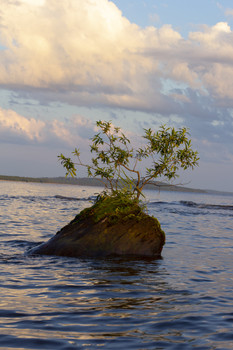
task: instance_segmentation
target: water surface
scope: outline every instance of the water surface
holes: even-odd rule
[[[38,184],[0,181],[0,348],[5,349],[177,349],[233,349],[233,270],[233,196],[186,193],[146,191],[149,213],[157,217],[166,233],[166,243],[160,260],[146,259],[80,259],[56,257],[31,257],[26,254],[27,250],[51,237],[81,210],[91,204],[99,188],[63,185]]]

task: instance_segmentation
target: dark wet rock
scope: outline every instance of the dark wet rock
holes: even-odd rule
[[[64,227],[53,237],[48,241],[32,249],[29,254],[52,255],[74,257],[102,257],[114,255],[154,257],[160,257],[163,246],[165,242],[165,235],[161,228],[157,219],[144,213],[138,205],[126,203],[119,207],[119,203],[112,203],[108,197],[91,207],[84,210],[72,220],[69,224]]]

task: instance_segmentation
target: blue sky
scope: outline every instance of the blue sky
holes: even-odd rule
[[[200,166],[193,171],[182,174],[179,181],[193,187],[233,191],[232,175],[233,169],[233,1],[197,0],[146,0],[113,0],[63,0],[59,2],[52,0],[2,0],[0,14],[0,174],[27,176],[64,176],[64,171],[57,161],[57,155],[61,153],[69,154],[76,146],[80,148],[84,158],[88,159],[89,138],[96,132],[95,121],[99,119],[108,120],[121,127],[139,145],[143,128],[157,129],[163,123],[177,128],[185,126],[189,128],[194,148],[200,152]]]
[[[229,24],[232,24],[233,17],[228,14],[227,10],[232,9],[232,0],[227,0],[223,1],[207,0],[188,1],[186,0],[147,0],[143,1],[127,0],[129,1],[121,0],[114,0],[113,2],[120,8],[124,16],[125,16],[132,22],[136,23],[144,28],[149,25],[153,25],[159,27],[165,24],[172,24],[173,28],[177,29],[183,36],[187,36],[189,32],[196,29],[204,24],[212,26],[219,22],[225,21],[227,20]]]

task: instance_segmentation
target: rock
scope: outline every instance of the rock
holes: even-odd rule
[[[157,219],[144,213],[140,206],[136,203],[128,202],[119,204],[119,200],[114,202],[111,197],[105,197],[90,208],[84,210],[72,220],[69,224],[64,227],[53,237],[48,241],[32,249],[29,254],[54,255],[72,257],[103,257],[115,255],[131,256],[160,257],[165,240],[165,235],[161,228]]]

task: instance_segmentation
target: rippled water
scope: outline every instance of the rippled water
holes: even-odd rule
[[[0,348],[5,349],[181,349],[233,349],[233,216],[233,196],[203,195],[199,194],[147,191],[148,211],[159,219],[166,234],[167,243],[164,247],[161,260],[125,259],[121,258],[107,259],[81,259],[54,257],[29,257],[25,253],[30,248],[54,235],[63,225],[67,223],[82,209],[89,205],[98,189],[78,186],[20,183],[0,181]]]

